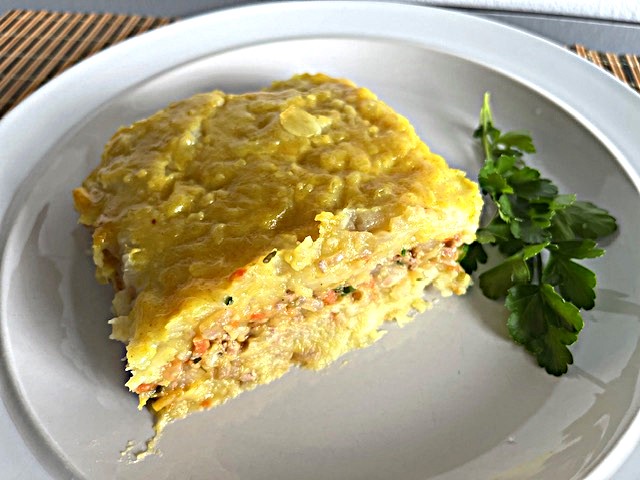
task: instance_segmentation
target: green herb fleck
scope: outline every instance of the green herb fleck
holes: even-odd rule
[[[349,285],[344,285],[333,290],[337,293],[343,296],[350,294],[356,291],[356,290],[353,286]]]
[[[226,296],[224,299],[224,304],[228,306],[233,304],[234,301],[232,296]]]
[[[407,250],[406,248],[402,248],[400,255],[403,256],[405,256],[407,254]]]
[[[264,257],[262,261],[266,264],[270,262],[275,256],[277,254],[277,250],[274,250]]]
[[[576,341],[584,323],[579,310],[594,308],[596,279],[595,273],[575,261],[603,256],[604,252],[595,241],[617,231],[616,220],[606,211],[591,203],[577,200],[575,195],[559,194],[558,188],[549,180],[542,177],[539,171],[526,165],[523,159],[524,155],[536,152],[529,132],[517,131],[503,133],[495,127],[487,93],[480,114],[480,123],[473,136],[480,139],[486,160],[478,175],[480,187],[495,212],[492,219],[478,230],[476,241],[462,248],[459,262],[468,273],[472,273],[488,260],[486,245],[495,246],[506,258],[500,263],[479,275],[479,285],[484,294],[491,299],[505,298],[505,305],[510,313],[507,322],[509,332],[514,341],[524,346],[551,375],[563,375],[574,360],[568,347]]]

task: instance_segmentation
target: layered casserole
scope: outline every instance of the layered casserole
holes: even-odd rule
[[[114,286],[112,337],[125,344],[129,387],[155,414],[159,428],[170,421],[219,404],[247,390],[280,377],[293,366],[321,369],[349,350],[367,346],[379,338],[384,321],[407,321],[414,312],[426,309],[422,291],[430,285],[445,295],[464,293],[470,280],[456,262],[458,246],[473,241],[481,207],[478,187],[461,172],[450,168],[419,139],[410,123],[366,89],[345,80],[319,75],[299,75],[258,92],[235,95],[215,91],[190,97],[118,131],[106,145],[100,164],[72,194],[81,222],[92,229],[97,280]]]

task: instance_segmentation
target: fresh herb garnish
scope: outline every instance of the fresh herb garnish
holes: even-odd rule
[[[353,286],[349,285],[345,285],[334,289],[335,292],[343,296],[350,294],[356,291],[356,290]]]
[[[494,125],[487,92],[480,115],[480,123],[473,135],[481,141],[486,160],[478,175],[480,187],[487,198],[488,207],[495,210],[491,220],[478,230],[476,241],[462,249],[460,264],[470,274],[487,261],[488,257],[484,245],[494,245],[507,259],[478,275],[479,285],[485,296],[494,299],[506,297],[505,306],[511,312],[506,323],[511,337],[536,357],[538,362],[548,373],[559,376],[566,372],[573,359],[567,346],[575,342],[583,325],[580,309],[588,310],[594,307],[596,275],[590,270],[574,260],[601,257],[605,251],[597,246],[596,240],[611,234],[617,230],[616,221],[608,212],[588,202],[577,201],[575,195],[559,194],[558,188],[549,180],[542,177],[539,171],[526,165],[523,158],[526,153],[536,153],[530,133],[523,131],[501,132]]]
[[[234,301],[232,296],[226,296],[224,299],[224,304],[228,306],[233,304]]]

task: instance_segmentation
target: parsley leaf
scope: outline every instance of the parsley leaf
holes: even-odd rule
[[[617,230],[616,220],[606,211],[589,202],[581,201],[575,201],[570,205],[563,209],[558,211],[552,222],[552,226],[550,230],[555,241],[579,239],[582,238],[595,240],[609,235],[613,233]]]
[[[529,153],[535,153],[536,150],[529,132],[523,131],[511,131],[503,134],[498,137],[497,143],[504,145],[505,149],[513,152],[517,152],[519,151]]]
[[[602,249],[598,248],[596,242],[592,240],[575,240],[571,241],[567,241],[557,242],[549,246],[549,249],[557,254],[565,257],[578,259],[595,258],[602,256],[606,252]]]
[[[597,248],[595,242],[591,240],[569,241],[551,245],[549,259],[543,272],[542,281],[558,287],[559,291],[564,298],[570,301],[579,308],[589,310],[595,306],[595,295],[596,277],[595,273],[573,261],[572,259],[594,258],[604,255],[604,250]]]
[[[353,286],[349,285],[345,285],[334,289],[334,291],[342,296],[345,296],[352,293],[356,291],[356,290]]]
[[[485,296],[492,299],[497,299],[505,296],[510,288],[515,285],[530,283],[531,277],[531,271],[528,265],[527,260],[539,254],[546,245],[544,244],[526,246],[522,251],[511,256],[501,263],[491,269],[486,271],[479,276],[479,285]]]
[[[484,227],[478,229],[476,236],[479,243],[485,244],[487,243],[506,242],[514,238],[513,237],[510,231],[509,225],[502,221],[499,217],[495,217],[491,223]]]
[[[529,200],[552,199],[559,193],[557,187],[550,182],[552,181],[540,177],[540,172],[529,167],[524,167],[514,171],[508,180],[517,196]]]
[[[477,269],[479,263],[485,264],[488,257],[482,245],[478,242],[474,242],[467,245],[463,245],[460,258],[458,260],[460,264],[467,273],[471,273]]]
[[[579,308],[590,309],[594,307],[595,303],[595,293],[596,277],[594,272],[580,265],[568,258],[558,255],[551,254],[548,261],[543,274],[543,280],[558,288],[563,297],[570,301]]]
[[[576,200],[575,194],[561,194],[551,180],[542,177],[539,171],[525,164],[524,155],[536,152],[530,133],[523,131],[502,132],[494,127],[488,92],[484,98],[479,125],[472,135],[482,142],[485,160],[478,176],[480,186],[495,214],[487,224],[478,229],[475,242],[463,247],[459,262],[467,273],[472,273],[488,260],[486,245],[493,246],[507,258],[479,275],[479,286],[486,297],[493,299],[505,298],[505,305],[510,313],[507,324],[511,337],[535,356],[539,364],[551,374],[562,375],[574,360],[568,346],[575,342],[584,324],[579,309],[592,309],[595,304],[596,274],[576,261],[603,256],[604,252],[595,241],[617,231],[616,220],[606,211],[589,202]]]
[[[507,321],[507,325],[511,336],[516,342],[521,344],[536,357],[540,366],[546,369],[548,373],[555,375],[567,373],[568,365],[573,363],[573,358],[567,346],[572,344],[578,339],[578,334],[584,325],[577,307],[566,301],[548,284],[517,285],[511,289],[504,304],[511,313]]]

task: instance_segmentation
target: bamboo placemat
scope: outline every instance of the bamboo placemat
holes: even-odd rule
[[[0,16],[0,117],[40,86],[68,68],[95,53],[116,43],[144,32],[169,23],[174,19],[167,18],[145,17],[134,15],[66,13],[26,10],[11,10]],[[571,50],[610,72],[640,93],[640,55],[605,53],[587,49],[581,45],[573,45]]]
[[[623,82],[627,83],[630,87],[640,93],[640,56],[631,54],[622,54],[606,53],[594,50],[590,50],[582,45],[578,44],[570,47],[570,49],[581,57],[588,60],[611,73]]]
[[[25,10],[12,10],[0,16],[0,117],[40,86],[71,66],[92,55],[116,43],[157,27],[170,23],[172,19],[144,17],[133,15],[65,13]]]

